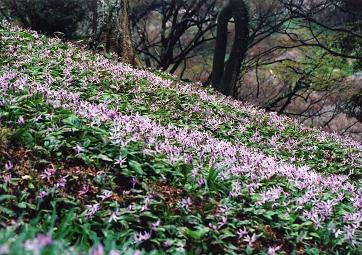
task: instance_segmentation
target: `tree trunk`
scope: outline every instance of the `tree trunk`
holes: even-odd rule
[[[52,35],[57,32],[63,33],[65,39],[69,39],[84,40],[88,42],[91,48],[99,50],[101,48],[108,52],[112,52],[117,54],[119,60],[125,62],[133,64],[134,58],[129,23],[129,5],[128,0],[61,0],[4,0],[11,12],[23,25],[47,34]]]
[[[92,36],[91,45],[95,48],[103,45],[105,52],[112,52],[116,53],[119,60],[123,62],[134,64],[134,54],[132,45],[129,21],[129,5],[128,0],[106,0],[102,2],[96,2],[96,4],[92,6],[92,28],[90,32]]]
[[[117,32],[117,40],[116,49],[119,59],[125,62],[134,64],[134,54],[132,44],[130,28],[129,17],[129,5],[128,1],[124,0],[122,4],[121,5],[120,11],[118,16],[117,29],[116,34]]]
[[[211,85],[217,90],[227,96],[236,96],[236,86],[240,73],[241,66],[248,48],[249,34],[249,15],[247,7],[243,0],[228,0],[219,13],[217,27],[217,35],[214,55]],[[232,17],[234,18],[235,26],[235,34],[234,43],[229,58],[225,64],[225,60],[227,41],[227,31],[228,23]]]

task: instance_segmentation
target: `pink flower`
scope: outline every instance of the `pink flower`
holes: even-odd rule
[[[86,195],[84,194],[88,193],[89,189],[89,185],[83,185],[82,191],[81,189],[78,194],[81,196]]]
[[[149,210],[149,206],[151,201],[152,195],[147,195],[144,200],[143,203],[144,203],[141,209],[141,211],[144,211]]]
[[[192,164],[193,160],[193,156],[190,154],[185,157],[185,161],[183,161],[187,164]]]
[[[77,153],[78,154],[84,151],[85,151],[85,149],[79,145],[78,144],[74,147],[73,148]]]
[[[275,187],[277,188],[273,188],[266,191],[261,194],[261,198],[257,203],[257,204],[262,205],[267,202],[273,202],[280,198],[280,197],[284,192],[282,188],[280,187]]]
[[[4,244],[6,245],[0,245],[0,255],[4,255],[9,254],[10,250],[8,245]]]
[[[237,231],[237,235],[239,240],[243,238],[244,236],[248,234],[248,232],[244,226],[242,230],[241,228]]]
[[[262,137],[258,131],[257,130],[251,138],[251,141],[255,142],[253,143],[258,143],[262,141]]]
[[[277,143],[280,138],[280,136],[276,134],[272,136],[269,142],[269,143],[272,147],[276,147],[277,145]]]
[[[49,245],[53,243],[52,239],[50,235],[44,235],[40,234],[35,238],[31,240],[27,240],[24,244],[24,248],[29,251],[33,252],[33,254],[38,255],[39,255],[44,247]]]
[[[133,188],[135,188],[135,185],[138,184],[138,181],[136,177],[132,177],[131,181],[132,187]]]
[[[227,222],[227,217],[222,217],[222,220],[221,221],[217,223],[218,227],[218,229],[221,229]]]
[[[103,192],[102,190],[102,195],[100,195],[100,197],[102,200],[103,201],[111,197],[112,197],[113,193],[112,191],[104,190]]]
[[[138,243],[145,241],[151,238],[151,234],[150,233],[145,231],[145,232],[142,233],[142,232],[135,234],[134,239],[135,242]]]
[[[197,182],[200,187],[205,185],[206,183],[207,182],[205,177],[200,177],[198,181],[199,182]]]
[[[269,246],[267,255],[275,255],[277,251],[279,251],[281,247],[282,246],[277,246],[273,247],[270,247]]]
[[[25,121],[23,117],[24,116],[20,116],[17,122],[17,124],[21,126],[25,124]]]
[[[89,218],[93,216],[100,208],[100,204],[98,203],[91,205],[87,205],[86,208],[87,208],[86,213],[86,217]]]
[[[67,180],[68,176],[64,176],[62,177],[61,177],[59,181],[55,184],[55,187],[60,188],[64,188],[66,186],[67,182]]]
[[[3,178],[5,184],[9,184],[11,182],[12,176],[13,175],[9,174],[7,176],[6,174]]]
[[[191,198],[187,197],[189,198],[183,198],[180,203],[181,208],[185,209],[187,212],[192,204],[192,202]]]
[[[249,235],[247,235],[243,240],[243,241],[248,243],[249,246],[252,246],[253,244],[257,239],[257,237],[255,233],[251,236]]]
[[[121,157],[121,156],[117,159],[116,159],[114,164],[117,165],[121,166],[120,167],[124,166],[126,162],[127,162],[125,157]]]
[[[39,198],[43,199],[44,197],[48,195],[49,194],[45,191],[41,191],[39,194]]]
[[[5,163],[5,170],[8,171],[12,169],[13,167],[13,165],[11,161],[7,161],[9,162]]]
[[[45,169],[43,173],[39,176],[43,179],[45,179],[49,182],[51,177],[53,176],[56,170],[52,168],[48,168],[46,169]]]
[[[102,244],[97,244],[99,245],[94,246],[89,253],[89,255],[104,255],[105,253],[104,248]]]
[[[117,250],[111,250],[109,254],[110,255],[121,255],[121,252]],[[135,254],[134,253],[134,255],[135,255]]]
[[[336,230],[334,234],[336,238],[340,238],[338,237],[341,236],[343,233],[344,232],[340,229]]]
[[[241,195],[242,193],[242,186],[240,182],[238,181],[232,183],[232,188],[229,194],[230,194],[231,197],[237,197]]]
[[[168,248],[172,246],[172,241],[170,240],[166,240],[165,242],[164,240],[163,246],[166,248]]]
[[[108,221],[109,223],[113,222],[117,222],[121,217],[120,216],[120,211],[118,210],[113,212],[112,213]]]
[[[211,223],[208,224],[210,225],[208,225],[210,229],[217,233],[218,233],[219,228],[218,230],[218,228],[219,227]]]
[[[352,246],[355,246],[357,244],[355,239],[356,237],[355,238],[356,230],[357,230],[359,226],[353,225],[346,225],[344,229],[345,233],[346,233],[345,235],[346,239],[350,242]]]
[[[161,221],[160,220],[156,221],[158,222],[152,223],[152,229],[155,230],[158,228],[159,228]]]

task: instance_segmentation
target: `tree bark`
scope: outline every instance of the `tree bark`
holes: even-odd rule
[[[214,54],[212,77],[212,86],[221,93],[228,96],[236,96],[236,86],[240,73],[241,66],[248,48],[249,38],[249,15],[247,7],[243,0],[228,0],[219,13],[217,24],[217,35]],[[235,32],[234,43],[229,58],[225,64],[225,59],[227,43],[227,32],[228,23],[232,17],[234,18],[235,26]]]
[[[95,48],[101,45],[103,45],[105,52],[112,52],[116,53],[119,60],[126,63],[135,64],[135,55],[133,50],[132,43],[129,20],[129,4],[128,0],[106,0],[100,3],[96,1],[97,4],[93,4],[92,9],[92,14],[93,18],[92,27],[90,33],[92,36],[91,45]]]
[[[70,39],[83,40],[89,43],[90,47],[99,50],[101,46],[107,52],[111,52],[115,53],[120,61],[126,62],[132,64],[134,63],[134,57],[129,24],[129,0],[63,0],[3,0],[13,15],[25,26],[52,36],[55,32],[61,32],[65,39]]]
[[[129,18],[129,5],[128,1],[124,0],[122,4],[121,5],[120,11],[118,16],[117,29],[117,40],[116,49],[118,57],[124,62],[131,63],[135,62],[134,61],[134,55],[131,36]]]

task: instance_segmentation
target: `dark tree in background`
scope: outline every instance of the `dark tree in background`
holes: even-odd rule
[[[215,39],[213,32],[218,11],[218,0],[137,0],[132,2],[132,25],[136,39],[136,51],[144,60],[145,66],[168,71],[173,74],[180,68],[181,77],[187,67],[187,63],[202,54],[202,46]]]
[[[341,46],[346,54],[350,54],[357,51],[362,52],[362,36],[357,36],[354,34],[357,33],[362,33],[362,1],[358,0],[344,0],[341,6],[343,10],[342,22],[352,31],[356,32],[355,33],[350,33],[341,38]],[[349,116],[355,118],[362,123],[362,88],[358,86],[358,90],[350,96],[347,101],[343,103],[342,108]],[[360,59],[355,62],[355,68],[358,73],[356,74],[361,75],[361,72],[358,72],[362,67],[362,60]]]
[[[25,26],[46,34],[51,35],[55,32],[62,32],[70,38],[75,34],[78,22],[83,19],[86,13],[85,5],[87,5],[87,1],[83,0],[78,1],[76,0],[61,1],[53,0],[42,1],[20,0],[5,0],[6,4],[11,8],[11,11],[14,16],[18,17],[22,24]]]
[[[119,59],[124,62],[130,63],[134,63],[134,56],[131,42],[131,38],[129,24],[129,5],[128,0],[102,0],[104,1],[91,0],[2,0],[4,4],[9,10],[10,18],[15,17],[24,26],[41,32],[50,35],[56,35],[61,36],[66,39],[81,39],[85,41],[93,48],[98,50],[102,49],[106,52],[111,52],[116,53]]]
[[[249,36],[249,14],[245,2],[242,0],[228,0],[226,4],[221,8],[217,21],[217,32],[213,63],[212,78],[212,86],[217,90],[225,95],[231,96],[229,95],[235,96],[235,90],[239,77],[241,66],[248,48]],[[226,63],[224,63],[226,54],[228,33],[228,24],[231,18],[234,18],[235,29],[234,42],[228,59]]]

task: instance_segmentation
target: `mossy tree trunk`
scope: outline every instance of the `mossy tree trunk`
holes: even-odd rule
[[[247,7],[243,0],[228,0],[221,10],[218,17],[217,24],[217,34],[214,55],[211,85],[217,90],[227,96],[236,96],[236,86],[240,73],[241,66],[248,48],[249,38],[249,15]],[[234,42],[228,59],[225,64],[226,49],[227,47],[228,23],[233,17],[235,25],[235,33]]]

